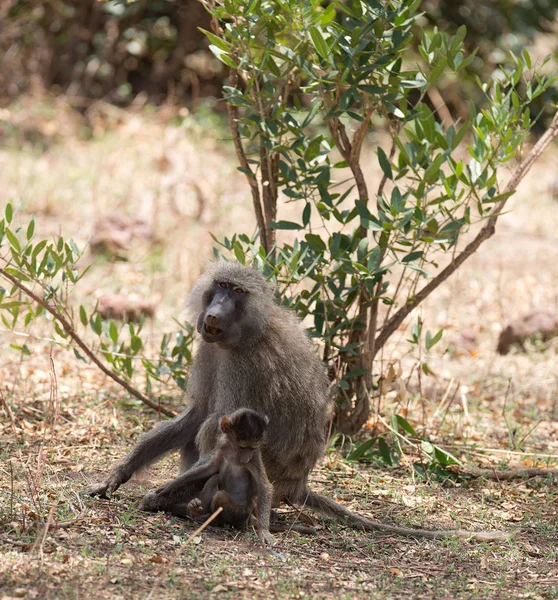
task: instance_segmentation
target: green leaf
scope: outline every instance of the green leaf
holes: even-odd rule
[[[391,166],[388,158],[384,151],[381,147],[377,148],[379,163],[386,177],[391,180],[393,179],[393,175]]]
[[[32,252],[32,259],[36,259],[37,255],[43,250],[47,243],[47,240],[41,240],[41,241],[37,243]]]
[[[434,445],[427,441],[422,441],[421,444],[421,449],[427,454],[432,455],[434,452]]]
[[[228,42],[208,31],[202,28],[198,28],[210,41],[213,45],[227,53],[231,51],[231,44]]]
[[[317,51],[321,57],[327,60],[329,56],[329,49],[327,44],[320,29],[316,27],[310,27],[309,31],[312,42]]]
[[[244,251],[240,243],[239,242],[235,242],[233,249],[236,258],[240,264],[245,265],[246,263],[246,256]]]
[[[81,323],[85,326],[87,326],[87,317],[85,309],[81,304],[79,308],[80,319]]]
[[[434,455],[437,460],[444,466],[451,465],[459,465],[463,464],[452,454],[436,445],[432,445],[434,450]]]
[[[324,26],[328,24],[335,19],[336,15],[335,7],[331,4],[324,10],[320,18],[320,26]]]
[[[325,252],[327,248],[325,243],[318,234],[306,234],[305,239],[309,246],[313,249],[319,252]]]
[[[10,309],[14,308],[19,307],[25,304],[25,302],[21,301],[7,301],[9,302],[0,303],[0,309]]]
[[[309,224],[311,213],[311,204],[307,203],[303,211],[302,218],[303,224],[305,227]]]
[[[380,265],[381,258],[382,252],[380,246],[376,246],[370,253],[368,259],[367,266],[369,273],[373,273],[377,270]]]
[[[398,426],[399,426],[405,431],[409,434],[415,437],[418,437],[418,435],[413,427],[409,424],[407,420],[401,416],[396,414],[395,417],[397,421]]]
[[[430,331],[427,331],[425,338],[425,344],[427,351],[431,349],[434,346],[441,340],[443,333],[444,329],[440,329],[432,338]]]
[[[484,201],[486,202],[499,202],[505,200],[511,196],[515,193],[515,190],[511,190],[513,191],[506,192],[496,195],[488,199]]]
[[[95,317],[96,318],[91,317],[90,322],[91,327],[93,330],[97,335],[101,335],[102,331],[102,320],[101,316],[98,312]]]
[[[21,253],[21,247],[19,242],[17,238],[13,232],[10,229],[6,228],[5,231],[6,236],[9,240],[10,244],[13,248],[18,254]]]
[[[35,221],[32,217],[27,228],[26,235],[27,240],[29,240],[33,237],[35,226]]]
[[[436,66],[432,71],[429,78],[429,82],[432,83],[436,82],[444,72],[446,68],[447,64],[447,57],[442,57]]]
[[[440,170],[441,166],[446,159],[444,154],[440,152],[435,158],[431,165],[427,169],[424,176],[426,182],[430,184],[434,183],[438,177]]]
[[[220,48],[214,45],[210,45],[209,48],[211,52],[215,55],[215,57],[225,64],[233,69],[237,69],[237,66],[230,56]]]
[[[287,221],[280,221],[276,222],[271,222],[269,226],[274,229],[289,230],[298,230],[303,229],[303,226],[293,222]]]
[[[5,213],[5,218],[8,224],[10,224],[12,220],[13,216],[13,208],[11,203],[6,204]]]
[[[73,351],[77,359],[87,364],[89,364],[89,360],[80,354],[77,349],[74,348]]]
[[[114,321],[110,320],[109,330],[109,334],[110,338],[114,344],[116,344],[118,340],[118,330]]]
[[[531,57],[530,57],[529,53],[526,48],[524,48],[522,54],[524,61],[528,69],[531,69],[532,67]]]
[[[391,466],[393,465],[393,462],[390,449],[387,443],[383,437],[378,437],[378,447],[380,455],[385,464]]]
[[[378,96],[386,93],[386,89],[376,85],[370,85],[364,84],[366,85],[358,85],[358,89],[370,94],[374,96]]]
[[[134,335],[131,338],[130,344],[133,351],[137,353],[142,347],[142,341],[140,337]]]
[[[372,448],[376,441],[376,438],[372,438],[361,443],[357,445],[357,447],[347,456],[347,460],[352,461],[356,461],[360,459]]]
[[[422,258],[425,252],[421,251],[414,251],[405,256],[402,260],[403,263],[407,263],[415,261]]]

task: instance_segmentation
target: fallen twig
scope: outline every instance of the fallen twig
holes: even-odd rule
[[[465,475],[476,478],[482,477],[488,479],[499,481],[537,477],[547,477],[558,476],[558,468],[546,468],[530,467],[501,470],[487,468],[469,467],[465,467],[457,465],[450,465],[446,469],[459,475]]]

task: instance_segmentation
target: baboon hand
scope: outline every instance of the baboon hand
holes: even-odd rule
[[[88,489],[88,495],[95,497],[106,498],[114,493],[120,486],[123,482],[121,478],[115,473],[109,477],[106,481],[99,483],[91,485]]]
[[[206,513],[206,512],[200,499],[198,498],[193,498],[187,505],[187,509],[190,514],[191,518],[200,517]]]

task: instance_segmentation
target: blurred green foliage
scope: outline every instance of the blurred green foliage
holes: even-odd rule
[[[48,89],[70,95],[79,107],[79,99],[102,99],[119,104],[127,104],[140,94],[155,102],[170,98],[177,102],[195,102],[199,97],[219,96],[226,71],[207,49],[207,44],[198,28],[209,29],[209,16],[197,0],[11,0],[0,6],[0,100],[9,100],[30,89],[33,81],[38,81]],[[452,36],[462,24],[468,29],[464,42],[467,53],[478,47],[477,57],[457,78],[443,77],[438,83],[438,88],[453,117],[466,118],[466,100],[483,101],[474,78],[486,81],[492,73],[509,65],[509,51],[519,54],[524,47],[535,44],[546,53],[556,53],[558,46],[555,28],[558,0],[424,0],[419,9],[425,13],[415,27],[422,31],[435,28]],[[540,98],[533,108],[535,114],[555,99],[550,92]]]
[[[445,79],[440,82],[440,90],[454,117],[463,117],[467,112],[466,102],[471,99],[477,103],[482,102],[482,96],[476,83],[476,76],[485,81],[500,70],[513,67],[510,61],[511,53],[518,55],[528,46],[534,56],[553,55],[556,60],[558,49],[557,22],[558,0],[462,0],[457,2],[453,0],[423,0],[421,8],[424,12],[424,22],[420,26],[435,27],[447,34],[453,34],[463,24],[468,30],[463,42],[467,51],[477,50],[477,56],[458,80]],[[544,127],[553,110],[550,104],[558,102],[558,94],[555,89],[549,89],[531,105],[533,114],[544,113],[535,127]]]
[[[186,99],[219,94],[223,68],[206,50],[207,44],[197,27],[209,25],[209,17],[197,0],[138,0],[134,2],[86,0],[13,0],[0,9],[2,28],[0,35],[0,96],[11,98],[30,89],[36,80],[49,89],[75,98],[102,99],[119,104],[129,103],[139,94],[147,94],[149,99],[156,102],[171,98],[178,102]]]

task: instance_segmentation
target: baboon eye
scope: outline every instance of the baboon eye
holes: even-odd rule
[[[224,288],[228,288],[228,283],[224,282],[218,282],[219,287]]]
[[[234,293],[239,294],[243,294],[247,293],[247,291],[240,287],[237,286],[233,288]]]

